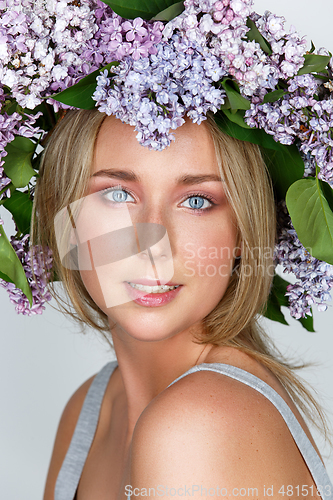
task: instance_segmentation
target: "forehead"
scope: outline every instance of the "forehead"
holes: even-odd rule
[[[184,171],[212,173],[219,173],[214,145],[208,124],[204,122],[198,125],[189,120],[174,132],[175,139],[170,146],[162,151],[153,151],[140,145],[136,137],[137,133],[132,126],[123,123],[111,115],[105,119],[98,134],[96,142],[93,167],[93,172],[110,167],[138,169],[150,168],[159,176],[166,166],[168,173]]]

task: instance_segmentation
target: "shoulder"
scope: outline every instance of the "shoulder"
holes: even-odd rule
[[[59,422],[50,463],[44,494],[44,500],[53,500],[56,480],[64,459],[68,450],[82,407],[88,391],[96,375],[94,375],[84,382],[73,394],[68,401],[63,411]]]
[[[242,482],[254,480],[262,481],[264,470],[266,479],[284,468],[287,460],[290,465],[294,459],[302,468],[302,460],[288,429],[280,414],[268,399],[254,389],[229,377],[210,371],[199,371],[186,376],[164,391],[153,400],[140,417],[133,438],[133,477],[144,482],[173,478],[178,478],[179,482],[192,482],[202,478],[214,485],[218,481],[237,485],[239,481],[239,467],[242,467]],[[281,479],[288,480],[288,471],[281,473]]]
[[[221,374],[207,370],[203,370],[189,374],[159,394],[148,406],[139,419],[136,430],[141,433],[146,429],[159,431],[163,429],[165,431],[172,426],[172,431],[178,428],[182,431],[182,425],[195,431],[201,429],[204,421],[207,434],[212,433],[216,425],[220,432],[220,436],[223,436],[223,429],[228,432],[236,429],[239,433],[238,423],[242,422],[245,417],[253,423],[257,419],[259,426],[266,415],[270,419],[275,409],[268,400],[257,391],[236,380]],[[157,423],[157,427],[152,424]]]

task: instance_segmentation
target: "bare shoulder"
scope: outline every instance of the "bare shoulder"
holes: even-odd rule
[[[264,418],[273,418],[276,411],[270,402],[258,392],[242,383],[216,372],[208,371],[198,371],[183,378],[165,390],[153,400],[140,417],[135,431],[139,436],[146,431],[159,433],[162,429],[165,433],[169,428],[171,436],[177,428],[181,432],[186,429],[196,433],[204,428],[207,435],[212,434],[218,429],[220,438],[225,441],[227,435],[231,432],[241,433],[250,424],[257,424],[261,429]],[[243,424],[239,429],[239,423]]]
[[[44,500],[53,500],[56,480],[62,464],[68,450],[85,398],[95,376],[95,375],[87,380],[76,390],[67,403],[62,413],[58,427],[52,454],[44,493]]]
[[[168,484],[176,481],[180,484],[196,484],[201,481],[208,485],[222,484],[231,488],[271,483],[292,484],[299,481],[309,480],[308,471],[287,426],[279,413],[269,400],[252,388],[221,374],[209,371],[199,371],[191,374],[180,380],[157,396],[141,415],[134,433],[132,448],[132,463],[133,481],[141,485],[150,484]]]

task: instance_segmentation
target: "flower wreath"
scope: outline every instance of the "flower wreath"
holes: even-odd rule
[[[285,19],[268,12],[261,16],[252,11],[252,0],[132,0],[0,0],[1,23],[0,32],[0,202],[12,215],[17,232],[9,242],[0,218],[0,284],[6,288],[18,312],[28,315],[41,313],[49,297],[36,250],[32,259],[29,237],[32,202],[39,162],[45,140],[66,108],[98,109],[136,127],[138,142],[152,149],[161,150],[173,140],[172,131],[183,124],[185,115],[197,123],[203,122],[208,111],[214,113],[217,125],[228,135],[260,146],[272,179],[278,204],[279,236],[275,253],[276,263],[297,277],[292,285],[276,274],[265,316],[287,324],[280,306],[289,306],[291,314],[309,330],[313,331],[311,307],[316,304],[319,310],[326,310],[333,282],[333,57],[324,49],[306,48],[306,41],[293,29],[285,31]],[[47,262],[51,267],[52,257],[48,249],[37,249],[48,256]]]

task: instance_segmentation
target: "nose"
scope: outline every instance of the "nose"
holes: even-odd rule
[[[171,247],[169,237],[166,229],[163,225],[155,223],[137,223],[135,227],[137,236],[138,248],[138,257],[140,260],[138,263],[138,269],[140,268],[144,269],[143,275],[154,277],[159,280],[161,284],[166,284],[173,276],[174,272],[174,268]]]
[[[172,258],[172,254],[169,237],[165,226],[155,223],[138,223],[135,225],[138,244],[138,251],[139,255],[142,259],[159,260],[166,261]]]

